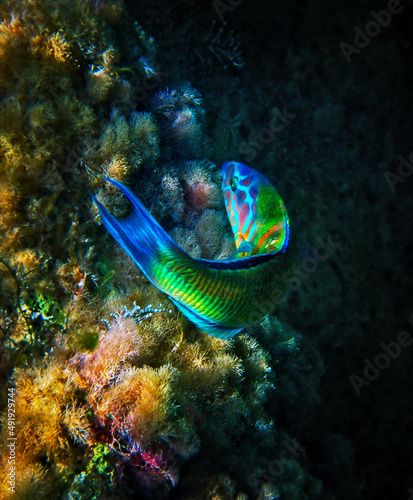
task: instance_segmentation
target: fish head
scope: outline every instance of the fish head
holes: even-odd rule
[[[288,243],[289,233],[289,224],[288,215],[282,200],[275,188],[261,173],[241,163],[228,161],[223,164],[222,170],[223,184],[223,192],[227,213],[234,236],[235,242],[239,257],[284,251]]]

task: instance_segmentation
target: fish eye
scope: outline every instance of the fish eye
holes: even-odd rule
[[[232,177],[230,181],[230,187],[233,192],[236,190],[238,183],[238,178],[236,177]]]

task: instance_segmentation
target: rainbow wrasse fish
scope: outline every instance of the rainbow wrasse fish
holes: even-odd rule
[[[243,164],[230,161],[222,166],[223,191],[227,212],[235,239],[236,251],[224,261],[214,261],[193,258],[174,242],[131,191],[119,182],[106,179],[121,190],[132,203],[133,210],[126,218],[118,219],[112,216],[96,198],[92,197],[98,208],[104,225],[115,239],[132,258],[153,285],[166,294],[184,315],[203,331],[221,338],[230,338],[274,309],[274,291],[283,287],[281,276],[285,267],[285,253],[289,238],[289,219],[282,200],[275,188],[263,175]]]

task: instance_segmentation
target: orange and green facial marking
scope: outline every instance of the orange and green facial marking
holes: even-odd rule
[[[236,162],[225,162],[222,168],[224,196],[227,210],[234,236],[237,249],[236,256],[240,258],[248,256],[284,251],[288,244],[289,236],[289,222],[288,215],[281,198],[275,188],[263,175],[247,166]]]
[[[289,232],[289,222],[287,213],[282,201],[276,190],[266,178],[251,168],[237,162],[226,162],[222,167],[224,197],[237,249],[233,255],[222,261],[211,261],[193,258],[174,242],[130,190],[117,181],[107,179],[124,193],[132,203],[133,209],[130,215],[123,219],[116,219],[92,196],[98,208],[104,225],[116,240],[133,259],[149,280],[172,300],[179,310],[202,330],[212,335],[223,338],[231,337],[273,310],[275,303],[269,298],[277,296],[273,292],[283,287],[281,275],[285,267],[285,250],[288,244]]]

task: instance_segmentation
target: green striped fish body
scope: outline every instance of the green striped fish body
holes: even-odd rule
[[[235,254],[225,261],[212,261],[192,258],[172,240],[135,196],[123,184],[110,180],[132,201],[133,212],[126,219],[116,219],[94,198],[105,226],[112,235],[129,254],[152,283],[169,297],[182,312],[203,331],[222,338],[230,338],[274,309],[274,301],[269,299],[272,293],[282,288],[281,276],[286,266],[285,249],[288,243],[288,217],[276,190],[262,175],[247,166],[233,162],[226,162],[223,167],[223,188],[233,232],[241,233]],[[265,198],[258,199],[259,189],[262,181],[266,190],[266,201],[272,188],[274,196],[270,198],[278,207],[262,207],[272,218],[263,219],[260,209]],[[248,175],[253,188],[251,197],[256,198],[255,202],[245,195],[236,196],[239,192],[235,183],[244,181]],[[244,202],[248,204],[250,210],[256,213],[258,224],[251,218],[246,219]],[[243,215],[238,224],[233,224],[234,212],[238,208]],[[225,194],[228,184],[232,194]],[[270,248],[270,253],[261,249]]]

